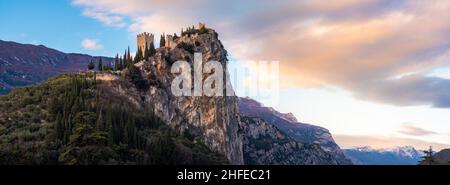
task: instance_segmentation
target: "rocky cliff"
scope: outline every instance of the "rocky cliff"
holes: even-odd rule
[[[278,128],[262,119],[257,117],[252,117],[242,116],[241,119],[244,125],[244,158],[245,164],[254,165],[335,165],[339,163],[334,156],[325,151],[317,144],[297,141],[278,129]]]
[[[208,96],[187,96],[175,97],[171,91],[171,83],[175,76],[171,71],[171,65],[176,61],[180,60],[187,61],[193,67],[194,52],[202,53],[202,60],[203,64],[212,60],[220,62],[225,68],[227,64],[227,53],[220,41],[217,34],[214,30],[205,28],[201,33],[189,34],[176,38],[172,41],[177,44],[173,47],[166,47],[158,48],[155,55],[146,60],[136,64],[139,68],[145,84],[148,84],[148,88],[146,87],[133,92],[121,86],[111,86],[115,93],[129,97],[131,102],[135,102],[135,105],[143,107],[147,105],[152,105],[156,115],[180,134],[199,139],[212,150],[225,155],[231,164],[243,164],[242,141],[242,134],[239,133],[240,123],[238,107],[238,97],[234,96],[206,97]]]
[[[252,117],[257,117],[262,119],[266,122],[272,125],[288,136],[290,138],[300,143],[309,143],[316,144],[321,147],[322,151],[331,155],[337,162],[337,164],[352,164],[350,160],[346,157],[340,148],[335,142],[330,133],[327,129],[320,127],[308,124],[300,123],[293,115],[289,113],[285,114],[281,113],[270,107],[265,107],[260,103],[256,101],[249,98],[240,98],[240,111],[242,115]]]

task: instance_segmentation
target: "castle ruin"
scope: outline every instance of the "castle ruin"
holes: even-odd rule
[[[146,46],[149,47],[150,45],[150,44],[154,43],[154,34],[146,33],[148,32],[144,32],[138,35],[137,36],[137,48],[138,48],[142,51],[146,51]],[[174,36],[172,35],[166,35],[165,40],[166,40],[164,48],[165,47],[170,48],[174,48],[178,45],[177,44],[174,40]],[[204,23],[200,22],[199,22],[196,28],[197,29],[205,29],[206,27]]]
[[[148,47],[152,44],[154,43],[154,34],[150,34],[146,32],[137,35],[137,49],[138,47],[141,51],[145,51],[147,50],[146,46]]]
[[[166,38],[165,47],[170,48],[171,48],[171,49],[176,47],[177,45],[177,44],[174,40],[173,36],[171,35],[167,35]]]

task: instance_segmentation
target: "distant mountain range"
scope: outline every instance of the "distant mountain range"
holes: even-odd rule
[[[97,61],[99,57],[95,57],[83,54],[66,53],[40,45],[22,44],[14,42],[0,40],[0,94],[4,94],[8,92],[13,88],[19,86],[24,86],[34,84],[46,80],[51,77],[61,73],[74,72],[87,68],[87,64],[92,60]],[[104,62],[110,62],[114,59],[110,58],[104,57]]]
[[[348,149],[344,149],[344,152],[347,157],[351,159],[354,164],[363,165],[414,165],[418,164],[421,159],[421,155],[422,157],[424,152],[416,150],[414,147],[408,146],[398,147],[382,149],[374,149],[367,146],[365,147],[359,147]]]

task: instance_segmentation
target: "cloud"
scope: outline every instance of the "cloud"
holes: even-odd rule
[[[83,13],[84,16],[90,17],[103,23],[108,26],[113,27],[121,28],[126,26],[127,25],[125,22],[123,17],[115,15],[113,15],[102,12],[91,10],[85,10]]]
[[[436,150],[438,150],[450,147],[450,145],[442,143],[431,142],[415,139],[406,138],[400,137],[394,137],[374,136],[352,135],[333,135],[333,137],[340,147],[345,148],[349,148],[363,146],[370,146],[374,148],[387,148],[399,146],[413,146],[417,149],[427,149],[430,145]]]
[[[437,134],[436,132],[428,130],[414,126],[405,124],[406,125],[403,125],[399,131],[401,133],[406,135],[415,136],[424,136]]]
[[[179,32],[182,28],[202,21],[219,32],[221,39],[233,58],[241,60],[273,60],[280,61],[280,81],[284,87],[293,87],[312,88],[326,86],[335,86],[345,89],[360,99],[403,106],[416,105],[427,105],[450,108],[450,84],[449,79],[428,76],[433,70],[450,66],[450,2],[437,0],[424,1],[420,0],[340,0],[329,2],[302,0],[272,1],[268,0],[250,1],[207,1],[203,0],[185,1],[171,1],[153,0],[149,1],[133,0],[125,2],[118,0],[102,0],[96,1],[74,0],[73,4],[98,13],[128,18],[132,21],[128,28],[133,34],[143,31],[159,33]]]
[[[97,40],[86,38],[87,39],[83,39],[81,43],[82,47],[88,50],[99,50],[103,49],[103,47],[100,43],[99,44]]]

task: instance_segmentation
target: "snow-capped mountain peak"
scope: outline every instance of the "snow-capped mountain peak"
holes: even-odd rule
[[[423,152],[417,150],[411,146],[400,146],[388,148],[376,149],[372,148],[368,146],[364,146],[362,147],[355,147],[343,150],[347,157],[351,158],[354,163],[357,164],[381,165],[402,164],[415,164],[419,161],[421,156],[423,156]]]

